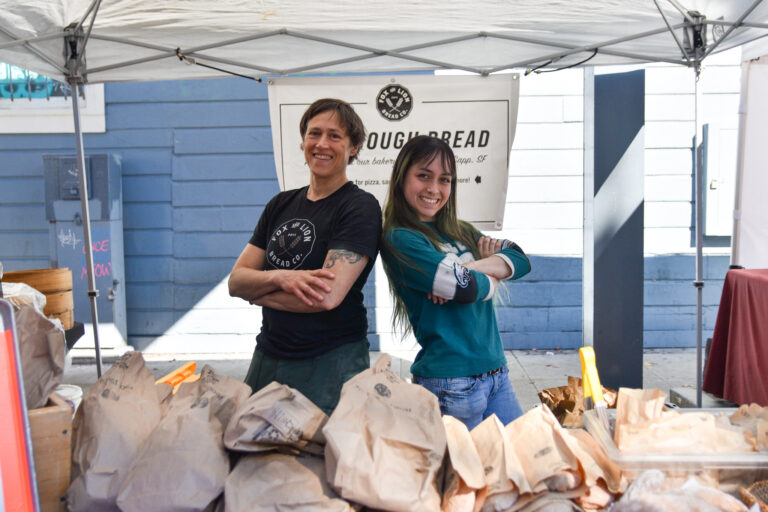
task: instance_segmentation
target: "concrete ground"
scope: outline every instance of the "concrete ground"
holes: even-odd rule
[[[578,350],[535,351],[515,350],[506,352],[511,378],[523,410],[528,410],[540,403],[537,393],[546,388],[567,385],[567,376],[580,376],[581,370]],[[696,349],[648,349],[644,351],[643,372],[643,388],[660,388],[671,397],[667,399],[682,406],[694,406],[696,393]],[[158,378],[189,361],[197,361],[197,372],[205,364],[209,364],[220,374],[242,380],[246,374],[250,361],[251,353],[213,354],[145,354],[148,366]],[[64,372],[63,383],[78,385],[85,390],[97,380],[96,366],[93,358],[77,358],[74,363],[69,362]],[[390,353],[392,360],[392,369],[403,378],[410,379],[410,365],[415,355],[415,351],[395,351]],[[704,394],[703,407],[728,405]],[[106,357],[102,368],[105,373],[110,366],[110,358]],[[371,359],[374,363],[382,353],[371,352]]]

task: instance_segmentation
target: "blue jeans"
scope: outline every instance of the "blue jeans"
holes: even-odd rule
[[[509,370],[505,365],[499,373],[477,377],[437,378],[427,378],[414,375],[413,382],[423,386],[438,397],[441,413],[445,415],[450,415],[460,420],[471,430],[489,416],[495,414],[504,426],[523,414],[509,377]]]

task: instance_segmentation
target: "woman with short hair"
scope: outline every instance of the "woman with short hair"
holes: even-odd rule
[[[337,404],[342,384],[351,377],[369,367],[369,346],[366,336],[368,327],[362,289],[375,261],[381,229],[381,210],[375,197],[359,188],[347,178],[346,168],[357,156],[365,139],[365,127],[349,103],[336,99],[327,98],[315,101],[305,112],[300,123],[301,145],[310,173],[310,185],[301,188],[282,192],[271,199],[265,208],[251,238],[235,264],[229,279],[229,293],[262,307],[262,326],[249,370],[245,379],[255,392],[274,381],[290,386],[300,391],[329,415]]]

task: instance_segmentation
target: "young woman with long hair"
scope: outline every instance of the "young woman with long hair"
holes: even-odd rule
[[[485,236],[468,223],[457,218],[456,195],[457,180],[455,157],[449,145],[440,139],[428,136],[417,136],[406,143],[395,161],[383,214],[382,258],[395,304],[393,324],[406,332],[412,330],[421,348],[411,368],[414,382],[426,387],[438,397],[442,413],[451,415],[461,420],[471,429],[493,413],[505,424],[523,414],[510,381],[492,299],[500,280],[519,278],[530,271],[530,261],[516,243]]]

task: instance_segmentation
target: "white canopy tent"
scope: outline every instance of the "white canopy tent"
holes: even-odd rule
[[[319,4],[305,0],[219,0],[169,0],[158,4],[137,0],[0,0],[0,60],[71,84],[220,77],[223,70],[255,77],[312,73],[371,72],[399,72],[416,70],[459,69],[484,75],[513,68],[554,69],[582,65],[635,64],[658,62],[681,64],[699,72],[701,61],[711,54],[743,45],[746,58],[768,53],[768,3],[757,0],[584,0],[450,1],[375,0],[362,3],[343,0]],[[87,200],[82,200],[86,253],[99,376],[101,372]],[[699,374],[701,367],[701,210],[697,215],[697,258]],[[87,197],[77,95],[73,96],[81,197]],[[701,180],[697,180],[697,205],[701,205]]]
[[[709,54],[749,43],[768,34],[768,5],[759,0],[587,0],[576,2],[553,0],[415,2],[408,0],[354,2],[347,0],[318,4],[302,0],[224,0],[214,3],[204,0],[171,0],[157,4],[134,0],[1,0],[0,5],[0,60],[64,81],[76,79],[93,83],[118,81],[196,78],[220,76],[219,72],[199,66],[180,66],[176,52],[202,63],[248,74],[279,75],[303,73],[397,71],[451,68],[486,74],[510,68],[547,66],[560,67],[582,63],[592,65],[668,62],[691,66]],[[708,37],[697,54],[682,50],[694,46],[693,37],[684,37],[683,28],[701,23]],[[72,61],[73,53],[85,58]]]

